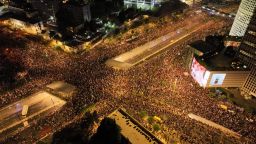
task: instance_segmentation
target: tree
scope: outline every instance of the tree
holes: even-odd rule
[[[90,144],[121,144],[122,138],[120,131],[121,131],[120,127],[116,124],[115,120],[114,120],[110,118],[104,118],[101,122],[101,123],[97,131],[95,135],[94,134],[90,141]]]
[[[74,123],[55,133],[54,134],[52,140],[52,144],[88,144],[91,129],[90,128],[92,127],[94,122],[97,121],[97,117],[98,117],[96,112],[90,113],[89,112],[84,115],[84,116],[78,123]]]
[[[85,142],[83,138],[83,133],[82,129],[78,128],[80,127],[75,127],[73,128],[65,128],[58,132],[54,133],[52,141],[52,144],[84,144]]]

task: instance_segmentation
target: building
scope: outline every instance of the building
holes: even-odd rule
[[[8,6],[3,4],[0,2],[0,16],[1,16],[9,12]]]
[[[42,18],[42,19],[46,20],[50,19],[54,22],[56,22],[56,18],[55,14],[59,8],[59,1],[57,0],[30,0],[29,2],[27,1],[34,9],[38,10]]]
[[[165,0],[124,0],[124,7],[127,8],[131,8],[131,7],[144,10],[151,10],[157,7],[160,7],[161,5],[161,3]]]
[[[242,91],[249,95],[254,96],[256,97],[256,14],[256,10],[254,10],[254,14],[251,19],[244,37],[243,36],[242,42],[239,48],[238,55],[239,58],[251,68],[251,71],[247,79],[244,83],[242,89]]]
[[[66,7],[68,10],[68,11],[72,13],[74,19],[72,20],[79,22],[77,23],[81,22],[79,23],[90,22],[91,20],[91,16],[90,5],[86,3],[85,4],[82,0],[82,2],[68,2],[66,3]]]
[[[45,30],[44,24],[38,15],[38,12],[34,10],[28,11],[27,12],[21,9],[9,6],[8,8],[8,12],[2,15],[0,15],[0,19],[2,19],[4,23],[8,25],[13,28],[22,30],[30,34],[38,34]]]
[[[153,133],[148,130],[143,126],[134,118],[127,113],[125,109],[121,108],[119,108],[110,114],[108,117],[115,120],[116,124],[121,128],[121,134],[128,139],[131,144],[164,144],[167,143],[163,141],[156,137]],[[158,121],[161,121],[161,119],[157,118]]]
[[[78,32],[83,29],[86,22],[90,22],[91,20],[91,16],[90,5],[82,1],[72,2],[69,1],[60,5],[58,10],[56,13],[57,22],[58,28],[61,33],[66,36],[72,36],[73,34]]]
[[[243,85],[242,90],[242,91],[251,96],[252,96],[256,97],[256,67],[253,67],[251,70],[251,71]]]
[[[240,36],[240,37],[244,36],[244,35],[252,17],[255,9],[256,8],[256,4],[255,0],[242,0],[237,13],[233,24],[230,31],[229,35],[234,36]]]
[[[229,49],[228,50],[223,48],[221,49],[217,48],[211,44],[208,43],[200,40],[201,41],[196,41],[187,46],[190,50],[190,52],[187,67],[188,65],[188,68],[191,73],[191,75],[198,84],[203,87],[242,87],[246,79],[250,72],[247,66],[240,61],[236,59],[235,58],[235,53],[231,53]]]
[[[251,68],[256,66],[256,11],[255,9],[254,13],[253,17],[252,17],[247,29],[247,30],[243,38],[242,39],[241,45],[240,45],[238,53],[238,57]]]
[[[25,19],[27,18],[23,19],[19,18],[15,17],[17,18],[11,18],[5,21],[11,26],[11,27],[19,29],[30,34],[38,34],[42,32],[42,31],[46,29],[45,28],[42,21],[34,19]]]
[[[92,19],[103,18],[113,14],[118,14],[123,8],[123,0],[95,0],[91,1],[87,4],[90,4]]]
[[[10,0],[0,0],[0,3],[4,4],[8,4]]]
[[[225,47],[231,46],[235,48],[236,49],[238,49],[239,45],[240,47],[241,41],[241,37],[233,36],[226,36],[225,41],[224,39],[224,43]]]

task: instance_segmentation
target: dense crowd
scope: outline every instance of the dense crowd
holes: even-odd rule
[[[209,91],[198,86],[190,76],[183,75],[188,71],[184,68],[186,51],[185,47],[187,43],[175,47],[154,58],[127,71],[120,71],[109,68],[104,64],[106,60],[162,35],[171,30],[168,23],[157,30],[153,29],[145,37],[142,33],[139,41],[121,44],[120,40],[115,43],[104,43],[89,52],[78,55],[65,54],[64,52],[52,49],[40,40],[36,39],[26,41],[26,45],[23,49],[9,47],[9,53],[19,53],[18,63],[23,67],[18,72],[20,78],[16,80],[8,90],[4,89],[0,90],[0,106],[2,107],[29,95],[43,88],[45,85],[58,80],[63,80],[78,87],[79,93],[69,101],[58,113],[54,113],[44,118],[39,120],[31,127],[23,132],[22,135],[16,135],[5,142],[13,143],[16,141],[27,143],[31,143],[40,137],[46,128],[53,130],[62,127],[64,123],[73,119],[81,110],[86,105],[95,103],[98,112],[100,116],[105,116],[118,107],[123,107],[140,121],[147,127],[150,128],[137,114],[141,111],[146,111],[151,115],[156,115],[164,119],[163,123],[167,128],[162,130],[165,139],[169,142],[172,140],[168,137],[172,130],[176,130],[180,135],[181,142],[186,143],[205,143],[211,142],[230,141],[233,143],[240,143],[236,140],[231,138],[228,139],[216,130],[198,123],[188,118],[186,114],[191,113],[199,115],[222,125],[235,131],[252,140],[256,139],[256,127],[255,125],[256,117],[240,110],[235,106],[229,103],[225,103],[230,108],[235,111],[235,114],[223,110],[218,107],[219,102],[208,97]],[[219,22],[222,20],[215,20],[222,24],[209,27],[196,35],[191,41],[205,37],[206,35],[213,34],[224,26],[229,22]],[[184,19],[178,25],[188,24]],[[27,135],[25,133],[30,133],[32,130],[36,133]],[[16,42],[14,37],[11,41],[15,44]],[[13,31],[14,35],[20,31]],[[247,119],[253,120],[255,122],[249,121]]]

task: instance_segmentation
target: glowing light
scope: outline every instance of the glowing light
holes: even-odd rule
[[[192,63],[191,70],[191,74],[194,79],[198,82],[200,86],[205,86],[205,84],[207,80],[204,80],[207,78],[208,80],[209,75],[208,78],[206,75],[204,78],[204,76],[206,72],[206,68],[201,65],[197,62],[195,58],[194,58]],[[208,73],[207,74],[208,76]]]

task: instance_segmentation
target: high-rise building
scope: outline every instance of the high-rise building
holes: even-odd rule
[[[242,41],[238,51],[238,57],[246,64],[247,64],[251,71],[249,75],[243,85],[242,90],[248,94],[251,95],[256,96],[256,10],[254,10],[253,15],[251,19],[245,34],[243,38],[242,37]]]
[[[230,31],[229,35],[233,36],[237,36],[241,37],[244,36],[244,35],[252,17],[255,9],[256,8],[256,4],[255,0],[242,0],[237,13],[233,24]]]
[[[187,68],[191,71],[191,75],[198,84],[203,87],[242,87],[244,83],[250,72],[249,68],[244,66],[244,64],[238,59],[234,59],[235,53],[231,53],[230,48],[225,52],[221,52],[225,50],[224,45],[221,39],[215,37],[211,38],[207,37],[205,41],[200,40],[192,43],[187,46],[188,50]],[[211,43],[215,38],[216,44]],[[206,40],[209,39],[209,41]]]
[[[242,89],[243,91],[244,92],[252,96],[255,96],[256,98],[256,67],[254,66],[251,70],[251,71],[243,85]]]
[[[245,34],[243,38],[242,37],[242,41],[238,51],[238,55],[241,60],[251,68],[254,66],[256,66],[256,10],[255,10],[247,29]],[[256,4],[256,1],[255,2]]]

